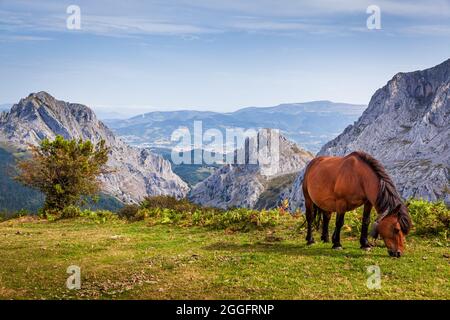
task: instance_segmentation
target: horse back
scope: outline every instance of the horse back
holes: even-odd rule
[[[371,181],[377,183],[377,178],[367,165],[355,154],[350,154],[344,157],[321,156],[312,160],[305,171],[303,190],[305,197],[308,196],[318,206],[324,210],[329,211],[337,211],[338,201],[349,210],[354,207],[360,206],[368,197],[367,190],[370,185],[375,185]]]

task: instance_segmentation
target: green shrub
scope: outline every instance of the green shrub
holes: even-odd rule
[[[154,196],[152,197],[146,197],[142,202],[140,207],[148,209],[161,208],[174,209],[183,205],[194,205],[188,201],[189,200],[183,199],[179,200],[174,197],[170,196]]]
[[[108,158],[109,149],[106,145],[104,139],[95,144],[88,140],[77,139],[67,140],[62,135],[57,135],[53,141],[47,139],[43,139],[38,146],[31,146],[31,157],[26,157],[18,161],[16,165],[17,171],[16,180],[27,186],[40,191],[45,195],[44,209],[47,209],[63,211],[67,206],[79,204],[83,197],[97,194],[100,190],[100,183],[96,178],[100,175],[108,172],[106,165]],[[72,211],[67,214],[75,214],[78,212]]]
[[[152,224],[179,224],[185,226],[197,225],[199,226],[210,225],[211,220],[214,215],[224,213],[225,211],[217,208],[203,207],[193,203],[186,199],[179,199],[169,196],[156,196],[152,197],[146,197],[140,206],[141,214],[146,218],[150,218]]]
[[[225,211],[212,208],[199,208],[185,203],[181,206],[176,206],[177,209],[156,207],[151,209],[144,209],[149,222],[153,224],[174,224],[182,226],[198,226],[209,227],[215,229],[227,229],[235,231],[247,231],[259,228],[259,229],[274,226],[279,223],[280,215],[278,210],[265,210],[259,211],[242,208],[236,209],[232,209]],[[180,210],[183,206],[187,210]]]
[[[135,221],[136,221],[144,220],[149,217],[150,211],[150,210],[144,208],[140,208],[135,215]]]
[[[209,227],[215,229],[227,229],[239,231],[247,231],[257,228],[264,228],[276,225],[279,221],[280,213],[277,209],[260,211],[241,208],[226,210],[200,206],[191,202],[187,199],[183,199],[179,200],[173,197],[165,196],[157,196],[155,197],[148,197],[141,203],[140,207],[134,215],[142,217],[142,219],[146,219],[152,224],[174,224],[182,226],[200,226]]]
[[[450,211],[443,201],[435,202],[430,202],[423,200],[412,199],[408,201],[408,209],[412,219],[415,233],[421,235],[433,235],[443,237],[444,239],[448,239],[450,226]]]
[[[262,210],[260,211],[241,208],[226,211],[221,214],[215,214],[212,219],[210,225],[215,228],[224,229],[229,228],[233,230],[246,231],[256,228],[261,228],[272,227],[278,224],[280,217],[279,211],[275,209],[273,210]]]
[[[122,218],[126,219],[130,221],[137,221],[140,219],[142,220],[138,213],[140,209],[140,206],[136,204],[128,204],[130,205],[126,205],[119,210],[118,213],[117,213],[120,218]]]
[[[105,223],[106,221],[115,220],[117,219],[117,215],[110,211],[106,210],[101,210],[93,211],[86,209],[81,212],[80,217],[87,218],[94,221],[98,223]]]
[[[209,211],[213,210],[218,212],[224,211],[216,208],[209,208],[198,205],[191,202],[187,198],[179,199],[174,198],[176,197],[166,196],[155,196],[153,197],[147,197],[141,202],[140,207],[146,209],[150,210],[155,209],[168,209],[173,210],[179,212],[188,212],[192,213],[197,210],[204,211]]]
[[[72,205],[69,205],[62,210],[60,216],[61,219],[73,218],[80,217],[82,212],[80,208],[76,206]]]
[[[92,220],[98,223],[103,223],[107,221],[117,219],[117,215],[111,211],[105,210],[99,210],[95,211],[88,209],[83,210],[76,206],[71,205],[66,207],[61,211],[59,212],[55,210],[47,210],[44,216],[41,212],[40,216],[45,218],[49,221],[53,221],[62,219],[79,218],[77,217],[86,218]]]

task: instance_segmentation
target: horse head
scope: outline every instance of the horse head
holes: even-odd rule
[[[405,236],[408,232],[411,224],[407,208],[404,204],[399,204],[391,211],[387,210],[378,217],[372,228],[371,235],[376,239],[379,235],[383,240],[388,250],[389,255],[393,257],[399,257],[403,254],[405,242]]]

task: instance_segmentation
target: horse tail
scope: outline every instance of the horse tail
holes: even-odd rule
[[[316,230],[319,230],[322,216],[323,212],[317,205],[313,204],[314,212],[313,219],[315,226]]]

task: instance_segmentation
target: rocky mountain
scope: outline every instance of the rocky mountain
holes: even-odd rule
[[[134,145],[156,148],[171,148],[174,144],[170,140],[172,132],[180,127],[185,127],[192,131],[194,121],[202,121],[204,131],[211,128],[218,129],[224,132],[226,128],[260,129],[265,128],[279,129],[283,135],[310,151],[317,152],[323,144],[335,137],[349,124],[353,123],[361,114],[366,106],[340,103],[335,103],[328,101],[315,101],[315,102],[284,104],[272,107],[251,107],[228,113],[186,110],[162,112],[151,112],[125,120],[105,120],[105,123],[127,142]]]
[[[399,191],[404,198],[414,197],[432,200],[442,199],[450,204],[450,59],[434,67],[421,71],[397,74],[382,88],[376,91],[371,100],[368,107],[356,123],[347,127],[338,137],[325,144],[320,151],[318,155],[344,155],[356,150],[362,150],[371,154],[383,163],[395,182]],[[290,197],[292,205],[297,206],[302,204],[303,198],[301,192],[302,175],[300,174],[295,183]]]
[[[223,208],[237,207],[256,208],[264,208],[276,206],[280,199],[279,195],[291,184],[296,175],[313,157],[311,153],[301,149],[294,143],[288,140],[276,130],[261,129],[255,137],[247,138],[245,145],[245,160],[243,164],[227,164],[218,169],[206,179],[198,184],[190,191],[189,198],[194,202],[202,205]],[[253,156],[254,162],[250,161]]]
[[[119,138],[98,119],[91,109],[84,105],[57,100],[46,92],[40,92],[31,94],[13,106],[9,112],[0,114],[0,142],[21,150],[26,149],[29,144],[37,144],[44,138],[52,139],[57,135],[61,135],[68,139],[73,138],[89,139],[95,143],[103,139],[111,149],[107,165],[114,171],[101,177],[104,192],[124,202],[133,202],[141,200],[144,196],[164,194],[182,197],[186,195],[189,188],[177,175],[173,173],[169,162],[158,155],[154,154],[147,149],[139,149],[128,145]]]

